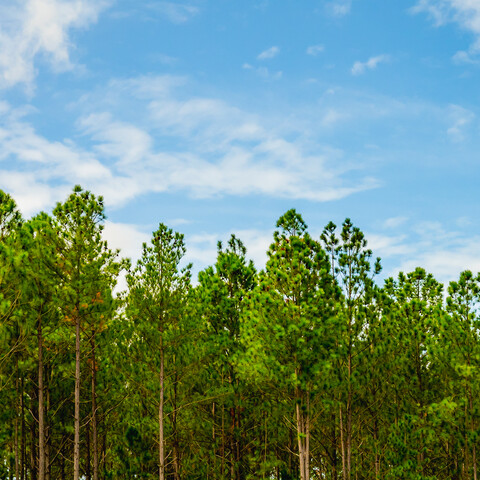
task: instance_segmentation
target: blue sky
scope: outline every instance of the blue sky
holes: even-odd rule
[[[480,228],[478,194],[480,179],[480,0],[246,0],[238,3],[225,0],[158,1],[124,0],[14,0],[0,4],[0,187],[14,196],[26,218],[63,200],[77,183],[106,198],[108,220],[105,234],[112,247],[121,247],[125,255],[135,258],[160,221],[186,234],[189,258],[198,270],[215,261],[216,243],[234,232],[245,241],[250,255],[261,268],[277,217],[291,207],[300,211],[316,237],[330,220],[340,225],[347,216],[365,232],[375,255],[382,256],[385,276],[423,266],[444,282],[455,278],[462,269],[480,270]]]

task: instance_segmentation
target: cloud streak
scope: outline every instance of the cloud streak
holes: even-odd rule
[[[326,3],[326,7],[327,11],[330,15],[337,17],[341,17],[346,15],[350,13],[352,4],[352,0],[337,0]]]
[[[264,195],[279,198],[303,199],[318,202],[334,200],[377,186],[378,182],[373,178],[356,174],[349,180],[350,167],[341,165],[341,152],[303,139],[296,131],[297,125],[284,126],[282,131],[274,129],[275,120],[246,111],[215,98],[189,96],[185,93],[184,78],[166,77],[146,77],[114,82],[83,100],[83,111],[77,122],[77,137],[82,139],[82,146],[72,140],[52,141],[40,135],[18,111],[4,104],[0,116],[0,186],[18,198],[21,209],[28,214],[47,207],[65,195],[74,183],[78,183],[104,196],[108,205],[116,207],[146,193],[182,191],[194,198],[206,198],[224,195]],[[131,109],[123,120],[126,98]]]
[[[198,7],[189,4],[173,2],[163,1],[148,4],[148,8],[162,16],[163,16],[171,22],[177,24],[182,24],[187,22],[197,15],[198,15],[200,11]]]
[[[456,52],[453,56],[454,63],[476,63],[475,57],[480,53],[480,3],[476,0],[419,0],[417,4],[410,10],[413,14],[426,13],[437,28],[448,23],[455,23],[465,30],[473,34],[474,40],[467,50]]]
[[[12,2],[4,2],[0,9],[0,88],[8,88],[22,83],[32,92],[36,73],[36,61],[39,56],[45,56],[53,69],[57,71],[64,71],[73,68],[70,56],[72,47],[69,35],[70,30],[77,28],[85,28],[97,21],[98,16],[111,2],[107,0],[72,0],[68,1],[52,0],[16,0]]]
[[[310,45],[306,50],[307,55],[314,56],[316,56],[323,52],[324,52],[325,49],[323,45]]]
[[[356,61],[353,65],[351,69],[351,73],[356,76],[364,74],[368,70],[375,70],[380,63],[384,63],[390,60],[390,56],[385,54],[380,55],[369,58],[366,62]]]
[[[273,46],[261,52],[257,57],[258,60],[266,60],[271,59],[275,57],[280,53],[280,49],[276,46]]]

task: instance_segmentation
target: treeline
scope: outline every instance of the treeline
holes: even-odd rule
[[[467,270],[443,292],[443,286],[421,268],[377,285],[373,279],[381,270],[379,259],[374,260],[362,232],[347,219],[339,229],[331,222],[318,240],[310,236],[300,214],[291,209],[278,220],[265,269],[257,273],[241,241],[233,235],[226,245],[219,244],[216,263],[199,273],[197,286],[192,287],[190,265],[182,268],[185,250],[184,237],[161,224],[135,265],[130,265],[102,239],[104,212],[102,200],[79,187],[50,214],[42,213],[25,222],[11,197],[0,191],[0,480],[126,479],[194,480],[301,479],[355,480],[366,479],[477,479],[479,425],[480,363],[479,325],[480,279]],[[126,272],[127,291],[117,297],[112,293],[122,269]]]

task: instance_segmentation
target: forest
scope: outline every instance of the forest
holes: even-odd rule
[[[257,271],[241,240],[234,235],[223,245],[219,241],[216,262],[192,280],[191,265],[186,265],[184,236],[161,223],[135,264],[108,247],[102,236],[106,212],[102,198],[76,186],[65,202],[28,220],[23,219],[12,196],[0,190],[0,480],[126,479],[193,480],[311,480],[477,479],[479,434],[480,354],[479,329],[480,277],[467,269],[446,287],[421,267],[377,283],[381,260],[374,258],[363,232],[347,218],[341,226],[329,223],[319,238],[313,238],[300,214],[292,209],[278,219],[264,270]],[[127,290],[117,294],[115,288],[120,275],[125,275]]]

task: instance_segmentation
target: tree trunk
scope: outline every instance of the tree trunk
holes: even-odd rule
[[[46,416],[45,423],[45,479],[50,480],[51,476],[51,455],[50,457],[51,449],[51,444],[50,425],[48,421],[48,416]],[[47,365],[45,377],[46,392],[45,397],[45,403],[47,415],[50,410],[50,398],[49,379],[51,378],[51,374],[50,370]]]
[[[236,457],[235,440],[234,434],[235,432],[235,408],[234,406],[230,408],[231,425],[230,430],[230,443],[231,457],[231,461],[230,476],[231,480],[235,480],[236,476],[235,475]]]
[[[15,438],[14,443],[15,441],[15,479],[18,480],[20,479],[20,467],[19,443],[18,439],[19,433],[19,406],[18,402],[19,394],[19,380],[18,361],[18,357],[16,360],[16,379],[15,383],[16,387],[15,414]]]
[[[340,432],[341,444],[342,466],[342,474],[343,480],[346,480],[347,478],[346,463],[344,433],[343,418],[342,405],[340,404],[339,418],[340,424]]]
[[[332,437],[331,446],[331,451],[332,471],[332,480],[337,480],[337,448],[336,425],[336,416],[335,411],[333,411],[332,416],[332,422],[331,439]]]
[[[43,349],[42,326],[42,316],[39,314],[37,336],[38,340],[38,421],[39,425],[38,438],[38,456],[39,454],[38,463],[38,480],[45,480],[45,430],[44,407],[44,377],[43,373],[44,369],[43,362]]]
[[[348,389],[347,412],[347,437],[346,439],[347,443],[346,447],[347,455],[347,474],[346,476],[347,480],[351,480],[351,461],[352,439],[352,388],[351,384],[352,376],[352,356],[350,352],[348,362]]]
[[[25,473],[26,467],[26,439],[25,411],[24,387],[24,379],[22,376],[21,383],[21,480],[25,480],[26,476],[26,471]]]
[[[91,385],[91,393],[92,415],[92,438],[93,460],[93,480],[98,480],[99,478],[98,446],[97,422],[97,418],[96,387],[96,355],[95,332],[92,332],[91,342],[92,362]]]
[[[91,418],[90,421],[86,423],[85,430],[85,441],[86,459],[85,474],[86,480],[92,480],[91,477],[91,458],[90,437],[90,426]]]
[[[36,411],[34,397],[34,392],[32,392],[31,405],[31,410],[33,414],[33,418],[31,424],[31,433],[30,440],[31,444],[30,453],[30,469],[31,473],[30,480],[38,480],[37,473],[38,475],[37,462],[37,457],[36,455],[37,451],[36,438],[37,438],[35,417],[39,414]],[[33,385],[32,388],[33,391]]]
[[[174,467],[174,480],[180,480],[180,461],[179,442],[177,426],[177,406],[178,384],[178,378],[177,371],[175,371],[174,381],[173,390],[174,388],[173,397],[173,401],[172,424],[173,429],[174,455],[173,461]]]
[[[296,399],[297,433],[298,443],[300,475],[300,480],[310,480],[309,449],[310,436],[309,415],[309,398],[308,393],[306,394],[305,411],[302,411],[301,405],[303,396],[297,390]]]
[[[79,480],[80,474],[80,316],[78,312],[78,308],[77,306],[76,319],[76,345],[75,352],[76,350],[75,373],[75,388],[74,411],[74,480]]]
[[[165,462],[164,439],[164,416],[163,412],[164,408],[164,358],[163,339],[161,339],[160,348],[160,387],[159,416],[159,480],[165,480]]]

